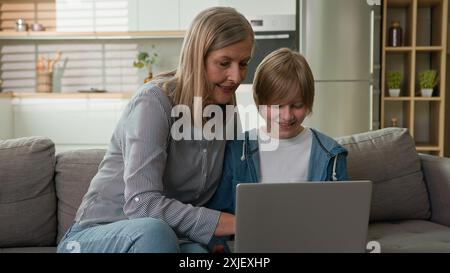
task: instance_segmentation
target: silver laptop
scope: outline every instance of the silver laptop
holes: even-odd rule
[[[237,189],[236,214],[236,231],[234,244],[229,244],[233,252],[241,253],[282,252],[365,252],[371,200],[372,181],[342,181],[340,182],[313,182],[291,183],[266,183],[238,184]]]

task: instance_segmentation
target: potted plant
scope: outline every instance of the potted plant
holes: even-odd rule
[[[387,72],[387,84],[389,91],[389,96],[394,97],[398,97],[400,94],[400,87],[402,79],[402,75],[401,72],[397,71],[390,71],[392,72]]]
[[[419,84],[421,91],[421,96],[424,97],[431,97],[433,92],[433,88],[437,85],[439,79],[436,70],[425,70],[418,73],[418,75]]]
[[[140,69],[145,68],[147,69],[148,75],[144,80],[144,84],[145,83],[149,81],[153,78],[153,71],[158,55],[158,54],[154,52],[150,54],[149,53],[144,51],[139,51],[133,63],[133,66]],[[152,49],[156,48],[154,47],[156,46],[152,45]]]

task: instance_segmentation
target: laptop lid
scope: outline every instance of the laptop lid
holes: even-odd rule
[[[339,182],[312,182],[290,183],[260,183],[238,184],[237,189],[236,212],[236,230],[234,252],[353,252],[365,252],[371,200],[372,181],[341,181]]]

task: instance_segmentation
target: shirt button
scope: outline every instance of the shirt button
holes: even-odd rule
[[[135,202],[139,202],[140,200],[140,198],[139,197],[135,197],[134,200]]]
[[[203,148],[203,153],[206,153],[207,151],[206,147],[204,150]]]

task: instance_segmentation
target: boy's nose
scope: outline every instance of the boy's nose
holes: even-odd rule
[[[291,107],[289,106],[284,106],[279,109],[280,113],[280,116],[281,120],[282,120],[287,121],[285,120],[290,120],[292,115]]]

